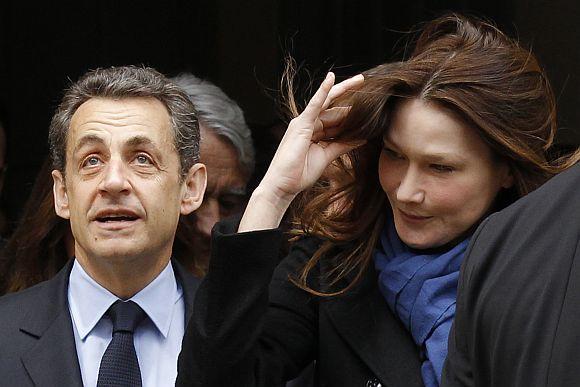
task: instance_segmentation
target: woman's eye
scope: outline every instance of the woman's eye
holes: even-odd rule
[[[404,158],[404,157],[400,154],[391,149],[385,147],[383,150],[388,158],[395,160],[400,160]]]
[[[449,173],[454,171],[454,168],[450,166],[439,164],[431,164],[430,167],[437,172],[445,173]]]

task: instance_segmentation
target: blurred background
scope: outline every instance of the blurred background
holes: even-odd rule
[[[549,73],[558,99],[560,131],[557,141],[561,148],[570,149],[580,144],[580,81],[580,29],[576,23],[580,18],[580,5],[574,0],[488,0],[484,1],[464,0],[287,1],[275,0],[233,1],[220,0],[125,1],[99,0],[44,2],[38,3],[4,0],[0,5],[0,119],[6,129],[8,146],[6,178],[0,203],[9,219],[7,232],[17,218],[38,170],[47,154],[47,131],[51,116],[66,86],[87,70],[110,65],[145,64],[171,76],[186,70],[213,82],[239,103],[252,130],[257,152],[256,181],[265,170],[281,133],[285,127],[279,111],[277,99],[285,55],[289,53],[312,74],[311,80],[316,82],[331,68],[342,78],[386,61],[403,57],[406,39],[417,23],[431,19],[449,10],[471,13],[489,18],[533,50]]]

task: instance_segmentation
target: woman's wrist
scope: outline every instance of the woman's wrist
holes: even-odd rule
[[[274,192],[273,190],[265,188],[260,184],[254,191],[251,196],[238,228],[238,232],[245,232],[277,228],[290,204],[296,195],[280,192]]]

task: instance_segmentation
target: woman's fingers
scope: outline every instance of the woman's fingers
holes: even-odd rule
[[[348,112],[348,108],[342,107],[327,109],[330,103],[345,92],[361,85],[364,81],[364,77],[360,74],[333,86],[335,78],[333,73],[329,72],[319,88],[309,102],[302,114],[295,118],[289,127],[304,130],[303,134],[307,137],[318,138],[322,138],[325,136],[317,133],[327,127],[338,126]],[[292,133],[296,132],[293,129]]]
[[[267,174],[271,183],[285,193],[294,194],[304,189],[309,184],[304,184],[304,181],[316,181],[319,167],[323,168],[341,153],[352,149],[352,145],[328,143],[323,146],[319,141],[325,141],[337,136],[340,132],[342,122],[349,112],[350,107],[336,107],[329,109],[323,109],[324,104],[329,100],[329,93],[335,96],[339,96],[345,91],[362,83],[364,79],[362,76],[353,77],[333,87],[335,78],[333,73],[329,73],[309,102],[302,114],[292,120],[275,154]],[[328,159],[326,155],[330,152],[332,158]],[[309,169],[308,165],[317,166]],[[329,147],[329,151],[323,150]],[[335,152],[340,152],[335,156]],[[317,157],[312,157],[315,153]]]
[[[312,157],[320,160],[311,163],[317,170],[315,175],[317,179],[313,179],[312,183],[317,180],[327,166],[340,156],[352,150],[365,144],[367,140],[360,140],[360,141],[344,143],[342,142],[321,142],[314,145],[315,147],[312,153]]]
[[[363,84],[364,78],[362,74],[350,78],[335,85],[334,86],[335,76],[332,72],[329,72],[319,88],[311,99],[306,107],[300,116],[303,118],[312,122],[316,120],[321,112],[324,112],[333,100],[337,98],[345,92],[355,88]]]
[[[321,130],[315,133],[314,134],[312,138],[312,142],[316,142],[325,141],[331,140],[339,135],[342,131],[342,127],[338,126],[334,126],[329,128],[325,127],[324,130]]]
[[[320,114],[314,125],[314,132],[311,140],[315,142],[325,139],[336,137],[341,131],[341,124],[348,114],[350,110],[350,107],[344,107],[335,107],[326,110]]]
[[[345,80],[333,86],[328,93],[326,98],[322,106],[322,110],[326,109],[334,100],[349,90],[355,89],[364,83],[364,77],[361,73],[357,75]]]
[[[324,127],[331,127],[340,125],[344,119],[348,114],[350,110],[350,106],[338,106],[340,107],[335,107],[326,110],[321,113],[318,117]]]
[[[360,141],[347,143],[335,142],[330,143],[324,148],[327,158],[329,164],[340,156],[348,152],[365,144],[367,140],[358,140]]]
[[[330,91],[333,86],[335,78],[334,74],[331,72],[329,72],[319,88],[314,95],[310,100],[308,104],[302,113],[299,117],[301,117],[311,122],[314,122],[320,113]]]

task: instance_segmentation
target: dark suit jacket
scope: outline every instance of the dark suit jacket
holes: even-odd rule
[[[320,243],[314,239],[305,239],[295,245],[288,256],[275,268],[278,262],[278,250],[282,234],[278,229],[231,235],[237,227],[231,223],[220,223],[214,229],[209,272],[197,292],[193,316],[185,336],[179,361],[177,386],[282,386],[285,380],[294,378],[307,365],[316,359],[316,386],[362,386],[405,387],[422,386],[419,352],[410,335],[390,311],[378,288],[377,274],[371,264],[360,284],[345,296],[329,298],[314,297],[290,283],[288,276],[298,273],[306,260],[310,258]],[[318,279],[326,269],[323,263],[311,277]]]
[[[10,294],[0,298],[0,386],[14,387],[37,386],[57,387],[82,386],[81,374],[76,351],[72,322],[68,306],[68,281],[73,261],[71,260],[54,278],[18,293]],[[180,265],[173,260],[173,266],[177,279],[182,286],[186,308],[186,322],[190,317],[192,312],[193,298],[200,281],[189,273]]]
[[[456,318],[450,337],[449,352],[443,378],[443,386],[496,386],[523,387],[546,386],[580,386],[580,164],[556,177],[503,211],[492,216],[482,224],[474,236],[462,268],[459,284]]]

